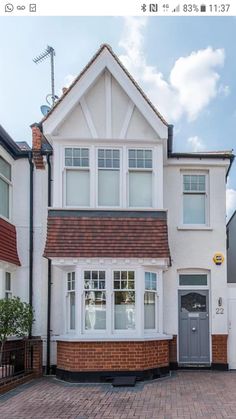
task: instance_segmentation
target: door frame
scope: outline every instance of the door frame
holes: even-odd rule
[[[179,364],[180,363],[179,358],[180,360],[179,353],[179,340],[180,332],[179,309],[179,291],[208,291],[208,299],[209,317],[208,315],[209,323],[209,349],[210,353],[209,360],[209,364],[213,363],[212,362],[212,306],[211,285],[211,274],[210,270],[200,269],[202,268],[197,268],[195,269],[181,269],[177,271],[177,306],[178,326],[177,331],[178,329],[177,342],[177,363]],[[182,274],[206,274],[207,276],[207,285],[205,286],[181,286],[179,283],[179,276]]]

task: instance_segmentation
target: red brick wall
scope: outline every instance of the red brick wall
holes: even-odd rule
[[[170,362],[173,363],[177,363],[177,336],[175,335],[173,335],[173,339],[169,341],[169,352]]]
[[[212,335],[212,363],[216,363],[227,364],[227,343],[228,335]]]
[[[57,341],[57,368],[69,371],[138,371],[161,367],[169,365],[169,340],[163,341],[152,341],[132,342],[128,341],[122,342],[69,342]]]

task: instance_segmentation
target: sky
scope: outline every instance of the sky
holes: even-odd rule
[[[41,119],[40,105],[46,104],[46,97],[50,92],[50,64],[49,59],[37,65],[31,60],[49,45],[56,49],[55,74],[56,94],[60,95],[63,86],[68,86],[92,57],[101,44],[108,43],[168,122],[174,124],[174,151],[234,150],[236,154],[236,137],[235,133],[236,115],[236,50],[234,44],[236,37],[236,17],[117,17],[0,17],[0,123],[15,141],[26,141],[31,144],[31,124]],[[227,211],[229,217],[236,208],[236,160],[229,175],[227,187]]]

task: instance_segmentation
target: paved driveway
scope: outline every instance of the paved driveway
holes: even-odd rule
[[[110,384],[94,385],[67,384],[52,378],[45,378],[33,381],[0,397],[0,419],[55,418],[75,418],[79,419],[92,418],[108,419],[135,418],[160,418],[164,419],[179,418],[183,419],[208,418],[236,418],[236,372],[215,372],[205,371],[185,372],[176,372],[170,377],[152,382],[137,384],[135,388],[113,388]]]

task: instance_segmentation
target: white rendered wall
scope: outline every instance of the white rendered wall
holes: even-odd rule
[[[170,250],[172,261],[172,266],[164,274],[164,331],[167,333],[178,334],[178,270],[189,269],[197,272],[198,268],[209,272],[209,277],[210,329],[211,334],[228,334],[227,315],[227,291],[226,258],[224,262],[221,266],[216,266],[213,261],[213,257],[216,252],[221,252],[226,256],[226,239],[225,218],[226,214],[225,201],[225,194],[226,190],[225,181],[225,177],[226,171],[225,167],[213,167],[208,166],[209,170],[209,211],[210,219],[209,228],[203,229],[192,229],[186,230],[178,228],[182,223],[182,195],[181,174],[180,170],[186,169],[207,170],[199,163],[195,161],[187,167],[183,165],[175,166],[166,166],[164,170],[164,207],[168,209],[168,229]],[[216,314],[216,310],[219,296],[223,301],[224,314]]]

